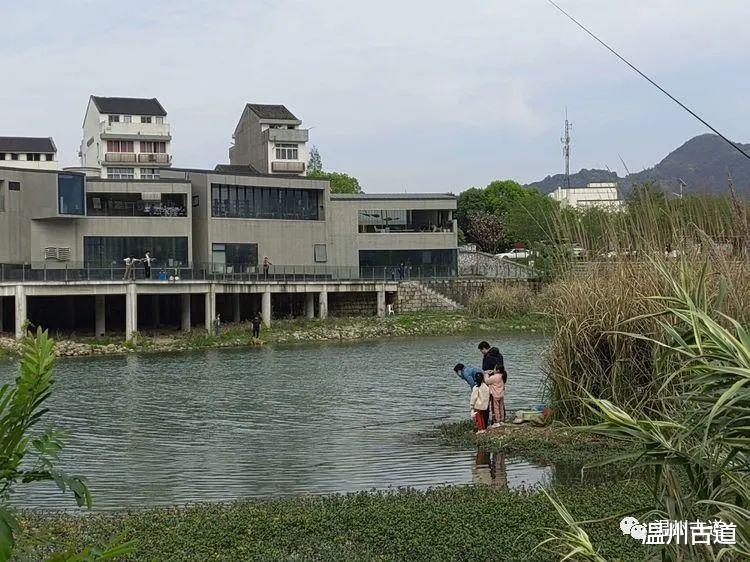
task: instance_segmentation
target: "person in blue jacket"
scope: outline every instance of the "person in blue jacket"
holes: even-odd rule
[[[475,375],[478,373],[483,373],[482,369],[476,367],[470,366],[466,366],[462,363],[457,363],[453,369],[457,376],[465,380],[468,385],[472,388],[475,386]]]

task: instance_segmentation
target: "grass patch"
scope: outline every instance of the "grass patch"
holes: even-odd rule
[[[572,427],[556,423],[548,426],[538,427],[528,424],[518,425],[506,425],[500,428],[491,429],[484,435],[475,435],[473,422],[468,420],[440,425],[437,430],[441,442],[446,445],[470,449],[480,449],[495,452],[502,452],[522,457],[534,462],[586,466],[632,451],[632,446],[613,439],[608,439],[579,431]]]
[[[114,536],[138,540],[136,551],[125,560],[421,560],[551,560],[550,554],[532,548],[545,537],[544,528],[557,524],[557,515],[542,494],[466,486],[438,488],[424,492],[405,490],[389,493],[364,493],[224,504],[204,504],[181,508],[163,508],[116,515],[25,515],[22,547],[45,538],[55,550],[79,549],[85,545],[106,543]],[[623,481],[599,486],[567,487],[557,492],[580,521],[636,513],[649,499],[648,492],[641,483]],[[643,560],[648,548],[621,533],[618,518],[584,526],[607,559]]]

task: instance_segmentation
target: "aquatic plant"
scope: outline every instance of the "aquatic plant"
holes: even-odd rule
[[[468,312],[478,318],[502,318],[523,316],[535,311],[534,306],[535,296],[532,290],[525,284],[512,283],[496,283],[487,288],[484,292],[471,298],[468,304]]]
[[[40,481],[53,481],[62,492],[71,491],[78,506],[91,507],[92,499],[84,479],[80,476],[68,475],[56,467],[63,446],[66,432],[54,428],[38,433],[34,432],[35,427],[48,411],[44,406],[53,389],[54,342],[45,331],[38,329],[35,336],[29,335],[24,339],[18,377],[13,385],[5,384],[0,389],[0,561],[9,560],[13,554],[20,526],[17,514],[10,504],[10,500],[17,487]],[[52,560],[102,560],[129,551],[131,545],[126,544],[102,550],[89,549],[80,554],[67,554],[56,556]]]
[[[637,451],[606,462],[627,462],[648,471],[653,496],[651,506],[641,514],[648,520],[697,521],[720,521],[736,526],[736,544],[678,545],[674,542],[651,546],[665,561],[688,560],[750,559],[750,396],[750,330],[735,318],[716,310],[709,286],[708,261],[695,277],[693,264],[683,262],[677,275],[662,263],[653,266],[670,287],[668,292],[649,299],[663,308],[649,318],[659,326],[659,337],[653,337],[637,332],[619,335],[654,346],[653,371],[661,386],[658,390],[661,407],[647,415],[642,411],[632,413],[615,403],[590,395],[581,401],[600,422],[584,429],[589,432],[630,443]],[[563,550],[580,548],[580,534],[562,506],[553,503],[569,526],[557,543]]]

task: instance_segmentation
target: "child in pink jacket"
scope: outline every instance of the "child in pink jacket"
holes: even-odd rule
[[[505,421],[505,407],[504,403],[505,389],[505,384],[507,380],[507,374],[502,365],[498,364],[493,371],[487,371],[484,375],[484,379],[489,388],[490,394],[490,404],[492,427],[497,427]]]

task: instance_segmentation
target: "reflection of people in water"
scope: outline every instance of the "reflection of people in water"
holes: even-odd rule
[[[508,483],[505,457],[504,453],[490,453],[486,451],[477,450],[475,461],[475,465],[472,471],[473,480],[474,484],[498,487],[507,487]]]

